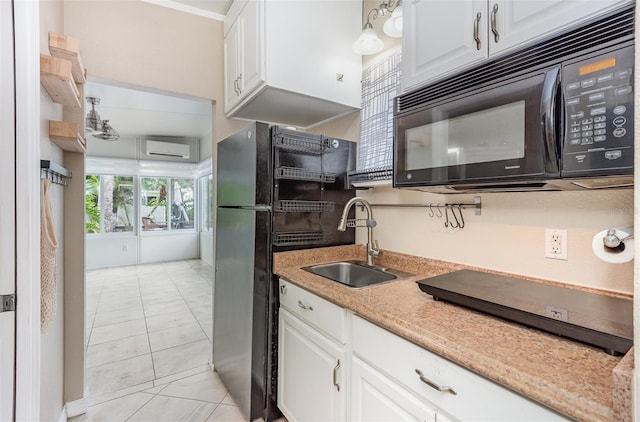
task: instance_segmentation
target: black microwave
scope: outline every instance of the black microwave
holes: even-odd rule
[[[633,132],[634,10],[632,6],[537,44],[398,97],[394,104],[394,166],[393,186],[439,192],[558,190],[633,186],[634,133]]]

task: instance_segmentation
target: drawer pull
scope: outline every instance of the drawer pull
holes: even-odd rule
[[[499,43],[499,33],[497,27],[496,17],[499,9],[497,2],[493,7],[491,13],[491,30],[494,35],[494,39],[495,43]]]
[[[338,392],[340,391],[340,387],[338,383],[337,382],[337,372],[340,367],[340,361],[338,358],[337,363],[333,370],[333,384],[336,388]]]
[[[481,49],[481,41],[479,37],[479,25],[481,18],[481,12],[478,12],[474,21],[474,39],[476,43],[476,47],[478,51],[479,50]]]
[[[303,308],[301,309],[313,311],[313,308],[310,306],[303,304],[302,301],[299,300],[298,303],[298,307]]]
[[[421,381],[431,387],[441,392],[446,392],[450,393],[457,396],[457,392],[451,388],[447,386],[442,386],[437,384],[430,380],[425,377],[421,370],[415,368],[415,372],[418,374]]]

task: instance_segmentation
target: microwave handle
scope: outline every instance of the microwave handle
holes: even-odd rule
[[[545,166],[548,172],[554,173],[559,171],[558,158],[558,140],[556,134],[556,117],[560,117],[555,108],[561,105],[556,104],[557,92],[559,85],[559,77],[560,67],[554,67],[546,72],[542,91],[541,106],[541,121],[544,140],[545,156]]]

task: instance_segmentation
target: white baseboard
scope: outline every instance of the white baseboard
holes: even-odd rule
[[[65,403],[66,413],[66,417],[68,418],[80,415],[86,413],[88,409],[88,404],[87,400],[84,396],[83,398],[70,402]]]

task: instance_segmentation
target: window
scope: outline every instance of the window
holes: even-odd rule
[[[85,234],[95,234],[101,232],[100,194],[100,176],[96,175],[87,175],[85,181]]]
[[[142,230],[147,231],[167,230],[167,178],[155,178],[143,177],[141,180],[141,210]]]
[[[138,232],[136,220],[140,226],[140,230],[144,232],[150,231],[191,230],[195,229],[196,209],[195,179],[185,178],[147,177],[112,175],[89,175],[85,178],[85,233],[90,234],[127,233],[134,234]]]
[[[212,219],[213,207],[213,175],[209,175],[199,178],[200,186],[201,210],[201,231],[213,231],[213,223]]]
[[[133,176],[111,176],[103,175],[102,180],[104,188],[104,204],[102,208],[104,211],[104,232],[132,232],[134,219],[134,201]]]
[[[194,179],[171,179],[171,199],[172,203],[171,208],[171,229],[194,229],[194,213],[195,209],[194,194]]]

